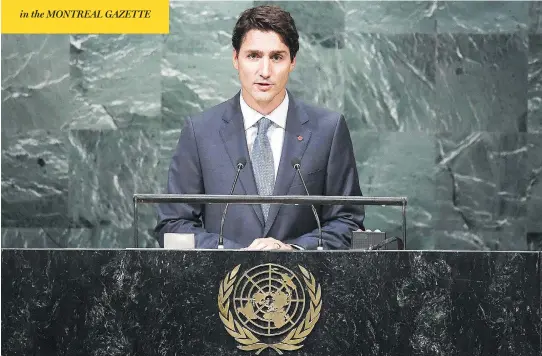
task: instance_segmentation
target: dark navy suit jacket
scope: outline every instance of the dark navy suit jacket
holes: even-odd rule
[[[291,163],[293,158],[300,158],[302,171],[310,195],[360,196],[361,193],[350,134],[343,116],[328,110],[311,106],[293,98],[289,91],[289,105],[281,158],[274,189],[273,195],[306,195],[302,183]],[[233,98],[186,120],[171,162],[168,176],[167,193],[182,194],[229,194],[234,180],[238,160],[242,157],[249,159],[239,93]],[[310,205],[289,205],[271,204],[268,220],[264,223],[261,205],[230,204],[224,227],[224,247],[233,249],[249,246],[254,239],[262,237],[273,237],[286,243],[295,244],[307,249],[316,249],[318,240],[318,229]],[[224,204],[178,204],[168,203],[158,205],[158,223],[155,230],[160,244],[163,247],[163,234],[169,232],[196,233],[196,248],[216,248]],[[363,227],[364,206],[324,205],[316,206],[322,224],[324,249],[347,249],[351,247],[352,231]],[[258,195],[251,163],[249,162],[241,172],[234,194]]]

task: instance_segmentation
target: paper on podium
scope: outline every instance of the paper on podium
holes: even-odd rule
[[[180,250],[193,249],[195,248],[195,235],[192,233],[164,233],[164,249],[176,249]]]

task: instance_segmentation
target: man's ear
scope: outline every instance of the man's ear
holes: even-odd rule
[[[239,69],[238,62],[238,52],[234,49],[233,48],[232,59],[234,68],[237,70]]]
[[[296,58],[295,56],[290,65],[290,67],[289,71],[292,72],[294,70],[296,63]]]

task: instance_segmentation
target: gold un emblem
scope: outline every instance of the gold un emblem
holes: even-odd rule
[[[256,351],[256,355],[268,348],[275,350],[278,354],[288,351],[298,350],[303,347],[302,343],[311,332],[320,316],[321,308],[321,287],[316,282],[314,276],[303,267],[298,266],[302,276],[303,283],[294,272],[280,265],[268,263],[256,266],[248,270],[238,279],[239,265],[226,275],[220,284],[218,296],[219,315],[228,333],[239,343],[238,348],[245,351]]]

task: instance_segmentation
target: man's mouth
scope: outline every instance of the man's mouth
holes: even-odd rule
[[[256,83],[257,88],[260,90],[264,91],[269,90],[272,86],[272,84],[270,83]]]

